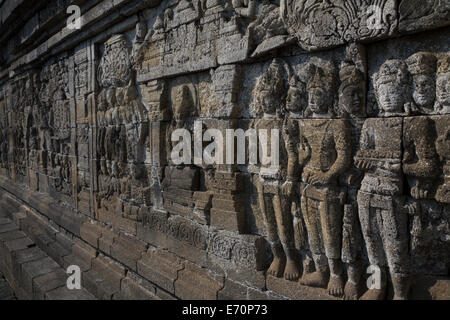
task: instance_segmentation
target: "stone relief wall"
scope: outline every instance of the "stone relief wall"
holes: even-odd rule
[[[119,20],[111,19],[111,32],[91,28],[90,36],[76,38],[76,34],[57,40],[55,50],[29,56],[31,49],[22,51],[26,64],[5,49],[0,84],[0,191],[16,197],[48,220],[43,225],[55,225],[74,242],[71,253],[61,257],[63,267],[74,255],[79,263],[88,262],[84,272],[112,273],[112,263],[97,269],[99,259],[110,259],[124,269],[119,287],[109,296],[115,298],[138,298],[134,285],[151,292],[146,298],[187,298],[210,299],[285,298],[406,299],[412,297],[449,298],[450,238],[450,84],[449,8],[445,1],[356,0],[352,1],[282,0],[278,1],[230,0],[174,0],[166,1],[122,1],[117,10],[123,13]],[[208,129],[280,129],[280,163],[277,168],[261,164],[209,164],[204,161],[176,164],[171,155],[177,144],[170,137],[180,127],[194,133],[198,120],[202,120],[201,135]],[[367,267],[379,269],[380,286],[367,290]],[[105,21],[116,12],[90,10]],[[97,298],[103,298],[98,288],[90,292]]]

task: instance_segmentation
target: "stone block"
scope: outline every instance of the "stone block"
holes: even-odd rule
[[[45,300],[96,300],[95,297],[86,290],[82,288],[81,290],[70,290],[65,286],[58,288],[46,293],[45,296]]]
[[[20,284],[27,293],[33,294],[33,279],[39,276],[44,275],[53,271],[60,269],[59,265],[49,257],[46,257],[39,260],[28,262],[23,264],[21,270],[21,282]]]
[[[218,296],[218,292],[224,287],[224,278],[211,273],[207,269],[201,268],[191,263],[185,262],[185,268],[178,273],[178,278],[175,282],[175,295],[184,300],[216,300]]]
[[[149,248],[147,252],[142,255],[142,259],[137,262],[137,273],[167,291],[173,294],[175,290],[174,283],[178,276],[178,272],[184,268],[182,261],[177,256],[166,251],[153,248]]]
[[[142,254],[146,249],[146,245],[142,242],[124,235],[120,234],[120,236],[114,239],[114,242],[111,247],[111,256],[113,257],[134,271],[138,270],[137,269],[137,261],[141,259]]]
[[[33,298],[39,300],[45,300],[45,294],[53,290],[67,285],[67,281],[68,275],[64,271],[64,270],[60,268],[46,274],[37,277],[33,279]]]

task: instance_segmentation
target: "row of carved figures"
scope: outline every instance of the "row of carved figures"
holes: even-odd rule
[[[311,118],[296,121],[292,116],[300,111],[292,108],[301,105],[293,86],[288,92],[287,107],[291,114],[289,121],[278,120],[277,113],[282,104],[283,66],[275,60],[257,82],[254,92],[256,102],[265,115],[256,122],[256,128],[284,128],[283,143],[288,160],[285,168],[261,167],[257,184],[259,207],[263,215],[274,258],[267,274],[282,276],[289,280],[297,280],[301,275],[296,261],[295,234],[295,219],[304,219],[315,272],[303,272],[299,282],[307,286],[326,287],[331,295],[358,298],[361,275],[357,268],[364,242],[370,264],[381,269],[381,285],[366,292],[362,299],[381,299],[385,297],[387,283],[386,270],[390,271],[395,299],[407,299],[410,280],[410,267],[408,225],[409,217],[425,214],[430,200],[450,204],[450,187],[448,175],[450,117],[446,115],[438,116],[407,116],[413,114],[431,114],[435,111],[449,113],[448,85],[450,60],[448,56],[440,60],[436,85],[435,55],[427,53],[419,53],[408,59],[409,67],[404,61],[396,59],[386,60],[374,77],[375,94],[380,114],[379,118],[360,118],[362,105],[361,83],[364,79],[353,69],[342,82],[338,103],[348,117],[331,119],[332,91],[330,74],[318,66],[307,86],[308,106]],[[301,217],[291,217],[291,206],[295,200],[300,207]],[[410,73],[413,77],[413,103],[409,99]],[[410,194],[403,190],[406,181]],[[346,269],[348,281],[344,283]]]

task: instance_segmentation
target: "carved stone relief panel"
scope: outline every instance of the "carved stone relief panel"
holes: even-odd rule
[[[290,34],[296,37],[300,46],[306,50],[315,50],[323,48],[332,47],[354,41],[360,41],[389,36],[396,32],[398,17],[395,0],[370,1],[360,0],[350,2],[341,0],[326,1],[292,0],[282,0],[280,9],[282,17]]]

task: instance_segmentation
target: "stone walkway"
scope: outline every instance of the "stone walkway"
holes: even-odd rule
[[[9,300],[18,298],[20,300],[95,300],[95,297],[83,288],[80,290],[69,290],[66,286],[67,275],[63,268],[40,249],[36,245],[17,225],[14,221],[6,217],[4,213],[0,212],[0,270],[0,300]],[[17,282],[13,292],[2,271],[9,274],[6,278],[11,278]]]

